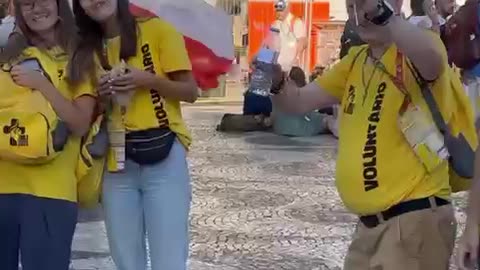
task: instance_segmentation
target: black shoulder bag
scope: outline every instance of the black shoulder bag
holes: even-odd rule
[[[457,137],[452,134],[440,111],[437,103],[433,95],[428,82],[424,79],[416,68],[409,63],[408,66],[415,78],[421,89],[421,92],[428,106],[434,120],[435,124],[444,137],[445,145],[450,153],[449,164],[458,176],[465,178],[473,178],[474,172],[475,149],[472,148],[462,133],[460,133]]]

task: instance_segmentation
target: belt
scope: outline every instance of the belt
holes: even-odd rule
[[[436,206],[432,204],[429,198],[423,198],[419,199],[403,202],[393,206],[390,208],[380,213],[375,215],[361,216],[360,221],[368,228],[373,228],[377,226],[381,223],[397,216],[407,213],[415,211],[428,209]],[[436,197],[432,199],[434,200],[437,206],[443,206],[451,203],[447,200]]]

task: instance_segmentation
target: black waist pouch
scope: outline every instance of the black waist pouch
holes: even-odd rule
[[[176,139],[176,134],[168,128],[155,128],[146,130],[130,132],[126,134],[126,158],[131,160],[141,165],[152,165],[160,162],[167,158]]]

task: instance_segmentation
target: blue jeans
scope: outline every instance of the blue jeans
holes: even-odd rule
[[[191,196],[190,178],[186,158],[186,149],[176,140],[168,157],[157,165],[143,166],[127,160],[124,173],[106,174],[103,186],[103,203],[105,214],[105,220],[111,253],[118,270],[139,270],[146,269],[147,261],[146,239],[148,239],[149,252],[152,270],[185,270],[188,257],[189,239],[188,227]]]
[[[21,254],[22,270],[68,270],[70,265],[71,247],[73,236],[77,221],[77,207],[76,203],[62,200],[43,198],[24,194],[0,194],[0,270],[19,270],[19,254]]]
[[[243,110],[243,114],[246,115],[261,115],[270,116],[270,115],[272,111],[272,102],[269,96],[266,97],[260,96],[250,92],[246,92],[244,97]]]

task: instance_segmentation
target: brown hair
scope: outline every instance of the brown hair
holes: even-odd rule
[[[78,41],[77,29],[75,24],[75,20],[71,9],[68,2],[63,0],[56,0],[58,11],[58,20],[55,26],[55,39],[56,45],[60,46],[69,57],[68,70],[78,70],[79,76],[75,77],[66,76],[70,83],[76,84],[83,79],[83,71],[77,63],[71,61],[74,50]],[[35,33],[28,27],[22,14],[19,0],[13,2],[14,6],[16,25],[19,31],[16,31],[10,35],[4,51],[0,57],[0,62],[7,62],[21,55],[24,49],[29,46],[35,46],[40,48],[44,48],[48,47],[43,42],[43,38]]]
[[[100,24],[88,16],[80,4],[80,0],[73,0],[73,10],[81,39],[79,45],[76,50],[72,60],[80,62],[81,70],[87,70],[95,72],[95,63],[94,56],[97,55],[104,69],[110,69],[111,67],[103,53],[104,48],[103,47],[104,34]],[[137,42],[138,32],[136,19],[129,9],[129,0],[118,0],[117,13],[117,21],[119,25],[121,46],[119,58],[121,59],[127,60],[137,54]],[[70,75],[74,76],[77,74],[72,74]]]
[[[299,67],[294,66],[294,67],[291,68],[289,75],[290,79],[295,83],[297,87],[302,87],[306,85],[307,84],[306,80],[306,76],[304,71]]]

